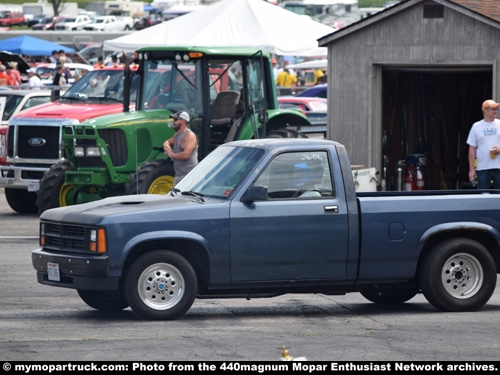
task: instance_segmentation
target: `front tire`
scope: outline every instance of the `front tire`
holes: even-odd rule
[[[129,306],[127,301],[122,291],[106,291],[84,290],[76,290],[81,299],[89,306],[95,309],[102,311],[119,311],[124,309]]]
[[[11,209],[20,214],[28,214],[37,213],[36,199],[37,197],[36,193],[27,191],[28,190],[23,189],[5,188],[5,195],[7,202],[11,208]]]
[[[197,277],[190,263],[180,255],[171,251],[160,250],[147,253],[138,258],[131,266],[125,278],[125,296],[132,310],[141,318],[149,320],[174,320],[185,314],[193,304],[197,291]]]
[[[67,198],[72,193],[75,188],[70,185],[65,185],[65,175],[66,171],[72,171],[76,169],[70,161],[62,161],[51,166],[49,170],[43,177],[40,182],[40,188],[37,194],[36,204],[38,208],[38,213],[41,214],[46,210],[71,204]]]
[[[486,304],[491,297],[495,289],[497,276],[495,263],[493,257],[485,247],[476,241],[466,238],[449,239],[438,244],[426,254],[419,268],[419,280],[422,291],[427,300],[434,306],[444,311],[476,311]]]
[[[363,297],[372,302],[377,304],[390,305],[395,305],[404,303],[408,301],[417,295],[419,291],[419,288],[411,288],[409,289],[404,289],[400,290],[396,289],[386,290],[368,290],[360,292]]]
[[[146,194],[156,194],[165,195],[171,190],[174,184],[174,168],[170,161],[165,159],[158,159],[146,163],[138,168],[136,172],[130,174],[129,182],[126,183],[125,188],[125,195]]]

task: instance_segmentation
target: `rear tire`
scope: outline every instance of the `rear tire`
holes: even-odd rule
[[[66,171],[72,171],[76,169],[70,161],[62,161],[52,165],[48,172],[43,177],[40,182],[40,188],[37,194],[36,204],[38,208],[38,213],[41,214],[46,210],[67,205],[71,202],[67,202],[65,197],[68,192],[72,190],[72,186],[68,185],[65,185],[65,175]]]
[[[125,195],[148,194],[154,194],[165,195],[170,191],[174,183],[174,169],[172,164],[169,160],[163,159],[151,161],[139,167],[135,173],[131,173],[129,180],[125,185]]]
[[[87,305],[95,309],[102,311],[117,311],[122,310],[128,307],[128,303],[122,291],[107,291],[85,290],[77,290],[80,297]]]
[[[422,291],[427,300],[434,306],[445,311],[476,311],[486,304],[491,297],[495,289],[497,278],[495,262],[492,256],[484,246],[476,241],[466,238],[457,238],[444,241],[438,244],[426,254],[419,267],[419,280]]]
[[[35,192],[30,192],[24,189],[5,188],[5,194],[7,202],[12,209],[16,212],[20,214],[28,214],[37,213],[37,207],[36,203],[37,195]]]

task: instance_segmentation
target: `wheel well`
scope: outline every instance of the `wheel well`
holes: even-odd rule
[[[476,241],[486,247],[486,248],[494,258],[497,273],[500,273],[500,249],[498,241],[489,233],[482,231],[465,231],[462,229],[437,234],[430,238],[425,244],[420,254],[417,267],[417,273],[424,258],[432,249],[436,245],[441,242],[446,240],[460,237],[461,238],[467,238]]]
[[[129,254],[125,262],[122,274],[122,283],[127,272],[133,262],[140,256],[150,251],[159,250],[168,250],[177,253],[185,258],[192,266],[197,276],[199,287],[208,284],[210,275],[209,272],[209,261],[204,247],[198,243],[194,241],[183,239],[158,239],[137,245]]]

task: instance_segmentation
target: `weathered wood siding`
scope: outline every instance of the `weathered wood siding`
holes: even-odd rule
[[[436,18],[424,19],[423,14],[424,1],[409,2],[409,6],[389,16],[385,16],[343,34],[341,29],[338,37],[333,34],[325,39],[328,50],[329,65],[328,78],[329,123],[327,137],[345,144],[353,164],[381,167],[381,103],[380,103],[382,67],[386,66],[440,68],[454,67],[489,66],[493,68],[493,98],[500,99],[498,67],[500,56],[500,26],[494,21],[485,19],[467,10],[463,11],[438,0],[444,7],[444,16],[441,20]]]

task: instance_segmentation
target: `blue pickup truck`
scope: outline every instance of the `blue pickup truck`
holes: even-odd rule
[[[287,293],[317,293],[341,295],[351,292],[359,292],[370,301],[384,304],[405,302],[421,292],[432,305],[443,311],[470,311],[479,309],[487,303],[494,291],[500,266],[500,197],[498,191],[441,191],[356,193],[349,161],[344,145],[331,141],[316,139],[263,139],[227,143],[214,150],[180,183],[166,195],[130,195],[48,210],[40,216],[40,247],[32,252],[32,261],[40,284],[75,289],[86,304],[98,310],[117,310],[129,307],[141,318],[153,320],[169,320],[179,318],[189,310],[196,298],[271,297]]]

